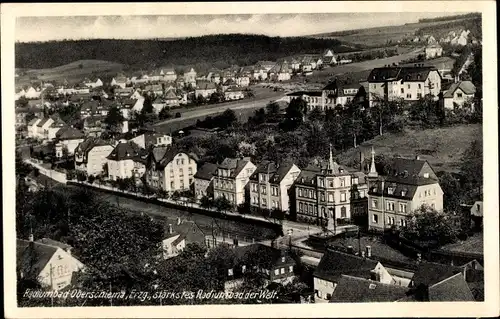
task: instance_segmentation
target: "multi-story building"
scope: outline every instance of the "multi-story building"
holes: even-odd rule
[[[351,219],[351,215],[354,211],[363,207],[367,191],[367,186],[364,173],[351,170],[335,162],[330,147],[330,155],[327,165],[322,167],[310,166],[302,171],[296,180],[294,185],[295,193],[295,202],[296,217],[298,221],[308,221],[327,226],[327,228],[334,230],[339,223],[348,223]]]
[[[143,164],[144,158],[147,154],[134,143],[129,143],[125,140],[120,140],[111,153],[107,157],[108,177],[113,180],[128,178],[139,178],[145,171],[145,165]]]
[[[93,175],[98,175],[102,173],[107,162],[107,156],[113,151],[114,147],[109,143],[100,139],[96,138],[89,138],[79,144],[75,150],[75,168],[76,170],[85,172],[88,176]]]
[[[426,59],[431,59],[436,58],[442,56],[443,50],[443,49],[439,44],[435,43],[428,45],[425,49],[425,50]]]
[[[56,143],[61,146],[61,151],[60,155],[62,155],[62,150],[65,149],[68,155],[72,156],[75,150],[80,143],[84,141],[85,136],[82,132],[74,128],[70,127],[65,127],[58,130],[55,136]],[[62,156],[57,156],[60,157]]]
[[[245,189],[250,177],[256,169],[256,166],[251,162],[250,158],[246,157],[241,159],[233,158],[226,158],[222,163],[218,165],[214,178],[214,198],[224,197],[230,201],[232,205],[236,206],[245,202]]]
[[[199,168],[194,176],[195,183],[194,185],[195,199],[199,199],[204,196],[213,197],[213,186],[214,174],[217,169],[217,165],[212,163],[205,163],[200,169]]]
[[[187,86],[189,84],[196,85],[196,77],[197,75],[196,71],[192,68],[190,68],[190,70],[184,73],[184,82]]]
[[[291,163],[280,165],[267,161],[263,161],[257,168],[250,178],[250,206],[269,210],[274,209],[278,209],[282,211],[288,212],[290,207],[288,191],[301,171],[295,164]]]
[[[168,192],[187,190],[194,181],[194,176],[197,171],[197,160],[195,156],[191,154],[187,154],[178,150],[177,148],[170,146],[169,147],[161,146],[152,149],[149,153],[146,166],[146,180],[149,186],[158,189],[162,189]]]
[[[374,167],[374,152],[372,149],[372,162],[369,176],[368,207],[368,223],[369,229],[378,230],[382,230],[396,226],[405,226],[407,218],[412,212],[423,205],[427,205],[438,211],[443,210],[443,192],[439,184],[439,181],[434,171],[427,161],[418,159],[394,158],[391,163],[390,174],[386,176],[379,176]]]
[[[130,141],[134,142],[139,146],[142,148],[147,149],[152,146],[168,146],[172,144],[172,137],[168,135],[158,133],[154,132],[146,132],[144,133],[139,135],[131,139]]]
[[[441,90],[441,75],[435,67],[425,67],[420,64],[413,67],[390,67],[376,68],[372,70],[367,80],[369,85],[368,94],[370,106],[380,100],[391,100],[402,99],[406,101],[415,101],[429,94],[436,100]]]

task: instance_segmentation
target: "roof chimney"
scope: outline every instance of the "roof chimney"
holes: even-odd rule
[[[418,155],[416,155],[415,158],[416,160],[420,160],[420,156]]]
[[[172,228],[172,224],[167,225],[169,226],[169,234],[172,234],[173,232]]]

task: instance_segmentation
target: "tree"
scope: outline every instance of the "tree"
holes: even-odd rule
[[[411,107],[409,112],[410,114],[410,118],[414,121],[419,122],[423,126],[427,128],[431,128],[435,127],[438,123],[438,118],[437,114],[438,112],[439,102],[435,101],[432,96],[429,94],[420,99],[415,103]]]
[[[236,122],[237,124],[237,119],[236,115],[234,111],[230,109],[226,109],[220,116],[217,116],[217,123],[219,123],[219,127],[224,129],[234,125]]]
[[[464,153],[462,157],[462,164],[460,170],[463,177],[464,175],[464,182],[466,189],[471,190],[478,191],[483,185],[483,145],[482,138],[477,138],[479,139],[474,140],[469,147]]]
[[[456,241],[458,232],[454,225],[450,221],[450,216],[443,213],[439,212],[428,206],[423,205],[412,213],[407,220],[407,224],[401,230],[401,235],[408,240],[426,242],[439,245],[439,246]]]
[[[144,98],[143,109],[142,107],[141,113],[144,114],[149,114],[154,112],[154,110],[152,102],[153,102],[151,96],[147,94],[146,94]]]
[[[307,112],[307,102],[302,99],[303,98],[298,97],[291,100],[291,101],[286,109],[286,118],[283,124],[283,128],[289,130],[293,130],[297,128],[301,124],[304,122],[304,118]]]
[[[234,207],[233,206],[229,200],[226,197],[222,196],[217,198],[214,201],[214,205],[215,209],[219,212],[225,212],[230,210]]]
[[[208,102],[211,104],[221,103],[224,102],[225,98],[223,93],[217,92],[215,92],[211,94]]]
[[[160,120],[163,120],[170,119],[172,116],[170,112],[168,107],[165,107],[160,111],[158,116]]]
[[[210,209],[214,207],[214,202],[208,196],[204,195],[200,198],[200,207],[207,209]]]
[[[108,126],[111,130],[116,131],[121,125],[124,119],[118,107],[114,106],[109,110],[108,114],[104,120],[104,123],[108,125]]]

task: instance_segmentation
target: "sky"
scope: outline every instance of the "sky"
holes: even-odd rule
[[[21,42],[48,41],[52,40],[109,38],[120,39],[171,38],[228,33],[243,33],[262,34],[270,36],[300,36],[321,33],[382,26],[394,26],[417,21],[422,18],[428,18],[458,14],[450,12],[405,13],[331,13],[297,14],[262,14],[202,15],[176,15],[108,16],[22,17],[17,18],[15,33],[16,41]]]

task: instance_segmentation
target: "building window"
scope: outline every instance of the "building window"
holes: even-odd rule
[[[346,207],[342,207],[341,210],[341,218],[346,218],[347,216],[346,211]]]
[[[189,167],[188,170],[189,175],[192,175],[193,173],[193,171],[191,167]]]
[[[293,271],[293,265],[291,266],[289,266],[289,272],[292,273]]]
[[[299,197],[302,197],[302,189],[300,188],[298,189]]]
[[[417,93],[417,98],[420,99],[422,98],[422,93]]]
[[[228,276],[233,276],[233,269],[231,268],[232,269],[228,269]]]
[[[302,212],[303,212],[303,203],[299,203],[299,211]]]
[[[265,195],[266,193],[266,188],[263,184],[261,187],[261,193]]]
[[[345,180],[346,179],[342,178],[340,180],[340,187],[345,187]]]
[[[392,187],[388,187],[388,194],[391,195],[394,193],[394,188]]]
[[[183,170],[181,167],[179,170],[179,176],[182,177],[183,177]]]
[[[462,93],[457,93],[457,98],[462,98],[463,97]]]
[[[325,207],[322,207],[321,210],[322,216],[325,217],[326,217],[326,212]]]
[[[275,269],[274,272],[275,275],[279,275],[279,269]]]
[[[333,180],[329,180],[328,183],[329,181],[329,187],[334,187],[334,185]]]
[[[320,187],[324,187],[325,183],[324,185],[324,180],[325,179],[321,178],[319,180]]]
[[[311,190],[309,190],[309,198],[313,198],[313,191]]]
[[[378,206],[377,200],[373,199],[372,202],[372,208],[377,208]]]
[[[386,204],[387,210],[392,211],[394,211],[394,206],[395,208],[394,202],[387,201]]]
[[[360,182],[359,181],[358,177],[354,177],[352,180],[352,184],[355,185],[356,185]]]
[[[410,84],[407,85],[408,89],[410,89]]]
[[[372,222],[375,224],[379,223],[378,222],[378,216],[377,214],[373,214],[372,217]]]
[[[418,89],[421,89],[421,83],[418,84]]]
[[[407,209],[406,211],[407,205],[403,203],[400,203],[399,206],[400,210],[399,208],[400,212],[406,213]]]
[[[366,197],[365,196],[365,194],[364,190],[360,190],[359,192],[359,196],[362,198]]]
[[[404,94],[404,88],[401,88],[401,94]]]
[[[346,200],[346,193],[344,192],[343,191],[340,195],[340,200],[341,202],[345,202]]]
[[[431,206],[434,210],[435,208],[435,203],[431,203]]]
[[[266,198],[262,198],[262,204],[263,206],[267,206],[267,202]]]
[[[328,193],[328,201],[330,202],[334,202],[334,198],[333,193]]]
[[[411,93],[407,93],[406,98],[411,99],[412,98]]]
[[[323,192],[321,192],[321,201],[325,201],[325,193]]]

